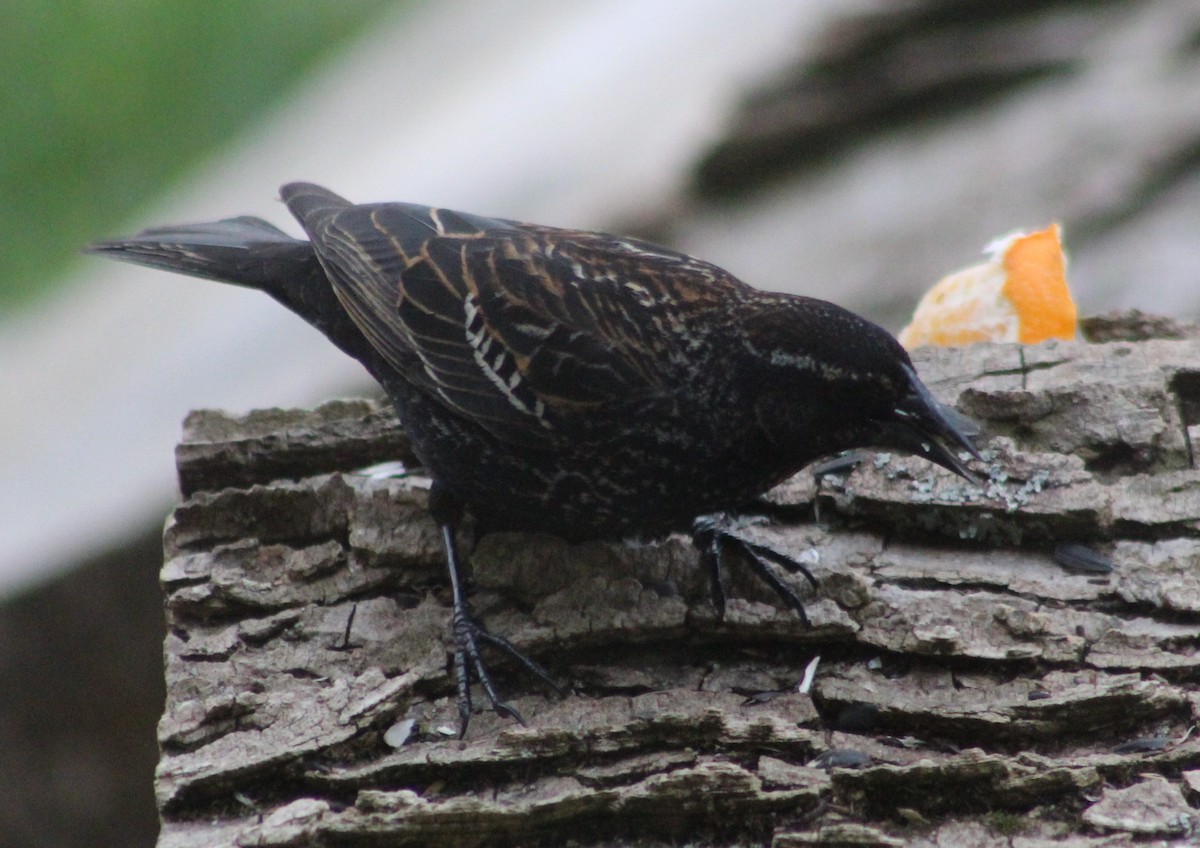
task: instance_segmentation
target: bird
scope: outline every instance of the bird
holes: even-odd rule
[[[864,447],[910,452],[972,480],[967,458],[979,458],[971,422],[932,397],[903,348],[885,329],[831,302],[753,288],[712,263],[637,238],[532,224],[407,203],[356,204],[312,183],[294,182],[281,187],[281,198],[307,237],[295,238],[260,217],[240,216],[207,223],[147,229],[131,237],[95,242],[85,250],[106,257],[263,291],[317,329],[382,385],[431,481],[428,503],[444,546],[453,606],[451,630],[461,735],[473,711],[470,687],[477,680],[496,711],[524,723],[521,714],[501,697],[479,649],[486,645],[508,654],[560,695],[562,691],[542,665],[483,624],[471,610],[458,534],[466,515],[475,521],[477,535],[500,531],[548,533],[573,542],[595,539],[652,539],[689,532],[708,573],[715,607],[724,614],[723,563],[733,550],[806,621],[802,599],[771,565],[814,579],[801,563],[738,532],[735,515],[768,490],[820,458]]]

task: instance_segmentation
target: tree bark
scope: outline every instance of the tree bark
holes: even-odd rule
[[[744,531],[806,562],[821,582],[808,605],[809,629],[743,568],[730,567],[727,614],[718,620],[691,543],[681,537],[639,547],[507,534],[481,537],[472,553],[475,609],[488,625],[546,664],[572,694],[556,701],[510,664],[495,658],[498,683],[529,722],[527,727],[480,710],[460,741],[448,658],[449,604],[438,532],[424,511],[428,482],[418,474],[380,479],[354,469],[411,454],[390,411],[366,401],[235,418],[211,411],[190,417],[177,459],[185,497],[165,531],[167,699],[157,780],[164,846],[658,844],[895,845],[1125,844],[1139,834],[1184,837],[1200,780],[1200,742],[1188,734],[1200,708],[1200,470],[1200,342],[1193,328],[1167,328],[1136,315],[1092,321],[1088,331],[1105,342],[918,351],[917,366],[935,393],[985,425],[986,481],[978,488],[916,458],[871,453],[854,471],[816,481],[802,474],[769,494],[768,520]],[[796,691],[807,665],[820,656],[811,692]]]

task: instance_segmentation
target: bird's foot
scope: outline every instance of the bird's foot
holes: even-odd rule
[[[454,666],[457,689],[457,704],[460,721],[460,738],[465,735],[472,711],[470,687],[473,678],[480,684],[496,712],[511,717],[524,726],[526,722],[518,710],[501,698],[479,650],[481,644],[490,645],[506,653],[520,664],[524,669],[562,697],[565,693],[542,666],[504,637],[490,632],[477,620],[465,602],[455,608],[453,620],[454,652]]]
[[[460,721],[460,738],[465,736],[472,710],[470,688],[472,677],[480,683],[495,710],[516,720],[524,726],[526,722],[515,707],[501,699],[479,649],[480,644],[490,645],[506,653],[535,677],[542,681],[560,697],[566,694],[544,668],[504,637],[490,632],[474,616],[467,598],[461,559],[458,551],[453,524],[448,521],[440,520],[452,593],[454,653],[454,671],[457,689],[457,705]]]
[[[720,617],[725,617],[726,596],[722,574],[724,561],[729,551],[739,551],[759,578],[765,583],[797,613],[806,626],[811,626],[802,601],[798,593],[774,571],[772,564],[780,566],[791,573],[801,573],[816,589],[818,582],[806,565],[795,558],[748,538],[741,529],[745,523],[722,512],[698,517],[693,523],[692,540],[709,575],[712,602]]]

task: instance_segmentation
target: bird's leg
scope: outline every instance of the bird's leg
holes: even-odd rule
[[[431,511],[439,523],[446,554],[453,606],[452,630],[455,644],[454,663],[460,722],[460,737],[465,735],[472,710],[470,687],[472,675],[481,685],[496,711],[511,716],[524,726],[525,721],[516,708],[501,699],[479,651],[479,644],[484,643],[500,649],[517,661],[529,672],[562,696],[564,692],[541,665],[520,650],[506,638],[489,632],[473,615],[467,597],[456,539],[454,524],[440,520],[447,517],[445,508],[446,498],[435,490],[431,495]]]
[[[514,718],[524,726],[524,719],[514,707],[501,700],[478,650],[478,640],[487,632],[473,616],[464,588],[455,538],[454,528],[449,525],[442,525],[441,529],[446,552],[453,603],[452,630],[455,644],[454,663],[458,697],[458,709],[460,720],[460,737],[464,736],[469,722],[472,709],[470,686],[472,669],[496,710]]]
[[[791,573],[802,573],[815,589],[819,583],[805,564],[763,544],[751,541],[739,532],[734,520],[724,513],[697,517],[693,524],[693,543],[699,551],[701,561],[708,572],[713,603],[720,617],[724,617],[726,600],[722,576],[722,570],[727,551],[734,550],[741,552],[759,578],[796,611],[806,626],[810,625],[802,600],[796,592],[774,572],[771,563],[781,566]]]

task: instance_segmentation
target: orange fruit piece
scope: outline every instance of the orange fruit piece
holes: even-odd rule
[[[1066,260],[1062,249],[1060,226],[1053,224],[1043,230],[1028,234],[1018,233],[996,240],[985,249],[990,255],[989,261],[967,268],[943,278],[920,300],[911,322],[897,337],[909,349],[924,345],[959,346],[981,341],[1035,343],[1051,338],[1074,339],[1077,325],[1077,310],[1065,278]]]

